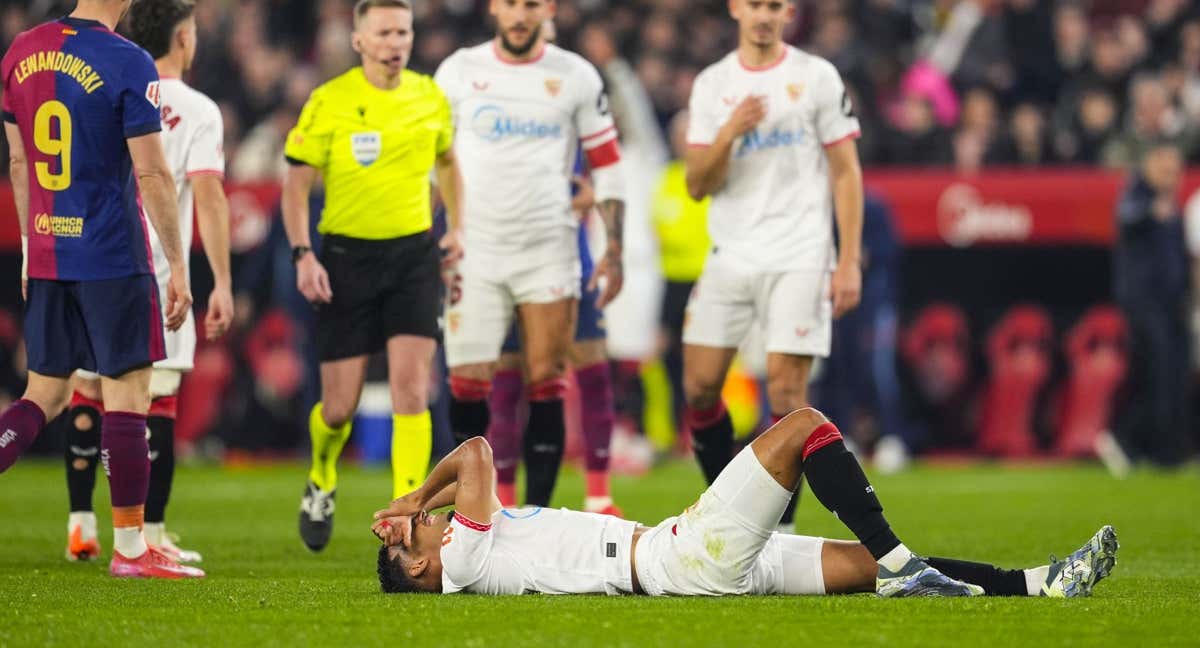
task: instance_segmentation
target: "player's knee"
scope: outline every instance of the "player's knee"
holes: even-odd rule
[[[356,409],[355,405],[345,402],[331,400],[322,402],[321,415],[327,425],[332,428],[339,428],[351,421]]]
[[[804,443],[815,430],[830,421],[821,412],[811,407],[805,407],[791,412],[778,423],[776,427],[780,427],[799,443]]]

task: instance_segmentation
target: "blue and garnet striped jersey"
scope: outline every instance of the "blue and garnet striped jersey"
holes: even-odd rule
[[[95,21],[67,17],[38,26],[17,36],[0,64],[3,81],[3,119],[19,127],[28,163],[29,189],[28,223],[29,247],[28,269],[30,278],[75,281],[114,279],[153,272],[146,221],[139,200],[127,139],[161,131],[158,75],[153,61],[145,51]]]

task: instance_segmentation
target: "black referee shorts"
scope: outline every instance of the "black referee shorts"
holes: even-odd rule
[[[318,358],[322,362],[372,354],[385,348],[388,339],[397,335],[408,335],[440,339],[439,317],[442,309],[441,290],[440,251],[430,231],[399,238],[382,240],[367,240],[334,235],[324,236],[320,259],[328,273],[333,294],[332,303],[318,305],[316,330]]]

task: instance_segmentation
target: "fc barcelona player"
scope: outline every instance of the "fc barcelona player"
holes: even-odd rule
[[[70,393],[68,378],[76,368],[100,373],[107,411],[101,423],[101,460],[110,484],[114,529],[114,553],[109,572],[118,577],[182,578],[204,576],[201,570],[181,566],[146,544],[142,531],[150,468],[146,430],[151,363],[164,358],[164,315],[151,261],[147,214],[162,244],[170,274],[165,297],[165,325],[172,331],[182,326],[192,303],[184,264],[174,183],[160,140],[159,77],[150,55],[111,31],[130,6],[130,0],[80,0],[73,14],[20,33],[0,63],[5,133],[11,150],[10,172],[22,234],[27,237],[28,280],[24,330],[30,372],[25,396],[0,415],[0,472],[12,466],[49,420],[61,413]]]

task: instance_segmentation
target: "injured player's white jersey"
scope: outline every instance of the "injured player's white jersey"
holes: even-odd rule
[[[465,189],[463,206],[468,250],[481,250],[500,258],[524,253],[530,245],[574,232],[579,224],[570,207],[570,189],[578,148],[583,147],[590,169],[601,168],[619,161],[617,134],[598,71],[582,57],[552,45],[545,45],[540,56],[523,63],[508,63],[492,42],[457,51],[443,62],[434,77],[451,104],[455,125],[455,147]]]
[[[631,547],[636,523],[611,516],[560,509],[526,508],[499,510],[488,523],[475,522],[456,513],[446,530],[441,551],[443,593],[467,592],[483,594],[620,594],[632,592]]]
[[[709,230],[717,254],[748,272],[779,272],[827,269],[832,262],[833,230],[830,174],[824,148],[859,135],[859,124],[837,69],[825,60],[788,46],[778,62],[758,69],[745,66],[735,51],[703,71],[695,80],[690,103],[689,146],[709,146],[740,103],[748,96],[761,95],[767,99],[766,119],[734,143],[725,184],[714,193],[709,213]]]

